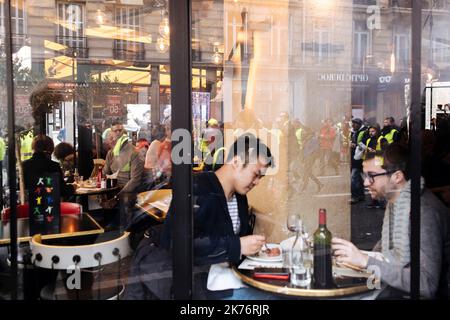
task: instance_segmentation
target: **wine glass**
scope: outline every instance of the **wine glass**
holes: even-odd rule
[[[297,242],[300,232],[302,228],[302,222],[300,214],[296,213],[289,213],[287,219],[287,229],[292,232],[295,232],[295,239],[291,248],[291,254]]]

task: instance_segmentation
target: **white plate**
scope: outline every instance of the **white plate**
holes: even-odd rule
[[[272,257],[266,255],[263,250],[265,249],[263,249],[261,250],[258,255],[247,256],[247,258],[248,258],[255,261],[266,262],[282,261],[282,254],[281,247],[279,244],[267,243],[267,247],[270,249],[274,248],[278,248],[280,250],[280,254],[276,256],[272,256]]]

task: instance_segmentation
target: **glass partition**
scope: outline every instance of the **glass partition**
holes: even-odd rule
[[[169,69],[170,35],[168,1],[43,1],[11,0],[15,107],[18,165],[19,220],[25,220],[29,229],[19,230],[25,251],[30,254],[27,263],[34,265],[19,272],[20,285],[24,299],[122,299],[126,285],[133,286],[130,274],[132,255],[148,228],[161,224],[170,203],[171,164],[170,159],[171,106]],[[2,69],[5,65],[4,44],[4,0],[1,4]],[[6,89],[2,84],[1,107],[6,116]],[[3,116],[0,124],[3,138],[7,133],[7,118]],[[3,169],[2,192],[7,195],[7,171]],[[44,250],[45,245],[62,247],[52,255]],[[7,274],[6,255],[2,253],[1,272]],[[8,207],[7,196],[2,196],[2,209]],[[90,250],[81,249],[81,245],[93,245]],[[67,262],[63,257],[66,253],[71,257]],[[41,188],[39,182],[50,183]],[[29,240],[33,242],[32,251],[28,244]],[[1,72],[3,84],[5,72]],[[38,234],[43,236],[29,238]]]
[[[426,189],[421,195],[421,296],[428,298],[445,297],[448,262],[445,223],[449,203],[448,118],[450,101],[448,71],[449,41],[447,33],[450,10],[448,1],[422,1],[422,50],[420,75],[422,98],[422,167],[411,167],[410,148],[421,141],[411,134],[412,48],[418,39],[412,36],[412,1],[365,0],[265,1],[227,0],[191,0],[191,72],[192,138],[194,164],[192,176],[173,176],[172,167],[177,160],[172,152],[172,118],[186,116],[186,110],[172,111],[173,75],[183,70],[171,70],[170,53],[183,47],[171,48],[168,0],[126,0],[45,1],[11,0],[17,177],[19,250],[19,281],[19,299],[173,299],[172,259],[186,253],[172,252],[170,238],[172,193],[174,179],[193,179],[194,223],[193,234],[177,235],[194,241],[193,299],[239,298],[243,299],[326,298],[377,299],[410,298],[411,235],[410,230],[411,174],[421,172]],[[6,78],[5,31],[5,1],[0,0],[0,121],[0,169],[2,224],[0,243],[0,297],[8,298],[12,289],[7,280],[10,274],[8,135]],[[263,267],[268,262],[287,269],[277,275],[283,280],[271,287],[261,278],[273,273],[252,269]],[[242,141],[243,151],[233,149],[235,141]]]
[[[382,282],[367,282],[367,288],[373,289],[354,296],[360,298],[409,297],[410,285],[410,238],[402,242],[396,236],[409,237],[409,208],[398,209],[400,201],[411,201],[405,194],[410,186],[406,163],[409,156],[408,145],[414,142],[409,134],[411,95],[412,1],[283,1],[261,2],[231,1],[192,1],[192,47],[193,67],[206,69],[206,86],[202,86],[202,72],[193,68],[193,127],[207,126],[201,129],[202,137],[193,137],[205,161],[219,149],[209,138],[219,127],[226,151],[242,134],[252,133],[270,148],[275,161],[275,167],[268,170],[253,189],[239,192],[246,195],[251,212],[256,216],[253,234],[262,235],[269,244],[282,244],[289,238],[294,242],[296,228],[287,223],[288,218],[297,215],[302,221],[303,235],[317,251],[315,233],[323,220],[319,219],[319,209],[326,209],[326,225],[333,237],[331,241],[334,286],[342,286],[336,272],[349,265],[367,270]],[[437,120],[441,131],[446,112],[444,72],[445,66],[445,37],[440,33],[448,12],[445,4],[424,1],[423,51],[421,80],[424,86],[426,128],[434,130]],[[248,267],[255,259],[241,265],[240,278],[253,289],[253,297],[269,297],[277,292],[258,284]],[[211,96],[204,105],[206,118],[198,124],[195,87]],[[296,290],[291,269],[291,282],[282,286],[286,296],[309,294]],[[428,270],[422,270],[422,296],[437,296],[436,288],[428,290],[424,276]],[[317,265],[310,268],[313,280],[308,288],[314,291],[314,277],[319,284],[320,272]],[[384,259],[380,262],[381,256],[402,266],[392,271]],[[431,239],[423,236],[421,247],[429,246]],[[422,254],[421,264],[424,269],[429,261]],[[426,131],[432,145],[436,135]],[[433,198],[433,206],[437,211],[441,203]],[[438,255],[442,255],[443,242],[439,242]],[[225,170],[215,172],[219,179]],[[436,279],[425,278],[437,286]],[[234,236],[244,236],[235,230]],[[431,183],[429,176],[424,183]],[[400,221],[403,214],[406,220]]]

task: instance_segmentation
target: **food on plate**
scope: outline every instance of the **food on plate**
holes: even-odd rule
[[[268,248],[264,250],[262,250],[262,254],[263,253],[268,256],[271,257],[279,256],[281,254],[281,250],[279,248],[275,247],[276,248]]]

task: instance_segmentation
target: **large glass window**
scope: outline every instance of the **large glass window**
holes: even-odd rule
[[[9,225],[10,205],[7,138],[12,136],[16,144],[19,248],[18,297],[26,299],[171,299],[181,284],[172,282],[172,261],[177,261],[177,270],[188,270],[190,257],[171,242],[176,222],[190,217],[171,200],[175,182],[193,182],[193,196],[186,188],[184,198],[194,200],[193,234],[177,233],[178,239],[193,240],[193,298],[220,298],[234,290],[233,297],[276,298],[305,298],[374,299],[410,297],[410,254],[418,249],[411,241],[410,211],[417,212],[419,208],[411,206],[411,176],[423,175],[422,219],[431,229],[421,235],[421,296],[434,299],[445,292],[445,271],[435,261],[447,261],[445,244],[435,235],[447,236],[443,220],[450,202],[449,149],[450,76],[449,1],[423,1],[421,70],[412,70],[413,44],[419,39],[412,31],[412,1],[336,0],[292,1],[192,0],[191,16],[177,16],[191,21],[191,30],[190,75],[170,58],[171,49],[184,58],[187,48],[172,39],[188,35],[187,29],[170,30],[168,0],[10,1],[13,45],[14,106],[8,106],[6,89],[5,14],[4,0],[0,2],[0,114],[15,113],[15,132],[9,132],[7,118],[0,116],[0,169],[2,224],[0,232],[0,297],[7,297],[13,289],[8,284],[11,256]],[[417,108],[410,105],[418,97],[416,81],[420,72],[423,168],[417,166],[408,171],[409,146],[417,146],[418,136],[411,133]],[[247,145],[242,156],[228,158],[231,145],[244,136],[254,144],[257,140],[270,149],[273,166],[267,166],[268,158],[252,156],[263,148]],[[287,267],[290,278],[274,283],[255,276],[252,270],[268,262],[277,267]],[[194,150],[171,153],[181,131],[172,136],[172,123],[177,126],[192,114],[192,132],[183,131],[186,147],[192,143]],[[334,239],[332,244],[313,235],[325,223]],[[180,155],[194,160],[192,172],[174,175],[185,164],[180,162]],[[320,290],[321,263],[327,266],[325,290]],[[179,105],[179,98],[190,92],[191,100]],[[94,253],[83,250],[86,243],[95,247]],[[321,244],[327,257],[319,256]],[[192,285],[187,278],[182,288]],[[44,170],[35,163],[46,163]]]

